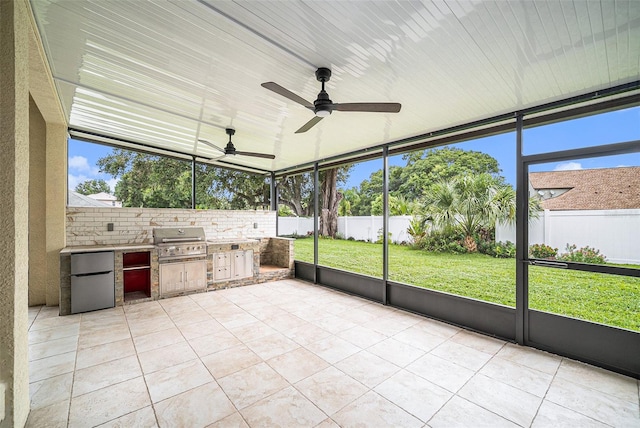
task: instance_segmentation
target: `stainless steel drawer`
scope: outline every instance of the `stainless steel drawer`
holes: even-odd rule
[[[114,270],[114,251],[109,251],[106,252],[75,253],[71,255],[71,275],[105,272],[112,271]]]

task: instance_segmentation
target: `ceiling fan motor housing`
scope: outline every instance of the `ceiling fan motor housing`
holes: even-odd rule
[[[323,117],[329,116],[332,112],[332,105],[333,103],[329,96],[324,87],[324,83],[330,80],[331,74],[331,70],[327,68],[318,68],[315,73],[317,80],[322,83],[322,88],[317,98],[314,102],[314,112],[316,116]]]

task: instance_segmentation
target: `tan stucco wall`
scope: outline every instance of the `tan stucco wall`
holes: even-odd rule
[[[66,167],[67,163],[66,124],[27,0],[0,1],[0,100],[0,231],[0,246],[7,251],[0,252],[0,427],[23,427],[29,414],[28,336],[29,268],[30,251],[29,238],[29,205],[43,213],[32,217],[33,232],[32,257],[41,266],[32,274],[39,276],[32,294],[35,303],[58,304],[59,282],[59,250],[65,246]],[[30,176],[41,183],[33,183],[31,199],[29,195]],[[30,147],[29,137],[31,131],[35,143]],[[30,149],[34,157],[30,165]]]
[[[0,398],[4,403],[4,414],[0,414],[2,427],[23,427],[29,412],[27,323],[28,255],[28,205],[29,155],[28,132],[29,128],[28,49],[28,34],[30,22],[27,5],[24,1],[0,1],[0,109],[0,231],[0,248],[8,250],[0,252],[0,379],[5,391]]]
[[[29,103],[29,278],[28,301],[29,306],[46,304],[46,285],[47,265],[46,242],[46,224],[45,220],[47,212],[46,201],[46,124],[35,103],[30,96]]]

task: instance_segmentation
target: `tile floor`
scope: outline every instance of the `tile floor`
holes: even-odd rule
[[[30,378],[31,410],[27,427],[270,427],[316,427],[354,426],[377,427],[479,427],[640,426],[638,380],[546,353],[518,346],[301,281],[288,280],[175,298],[64,317],[57,316],[57,308],[30,308]]]

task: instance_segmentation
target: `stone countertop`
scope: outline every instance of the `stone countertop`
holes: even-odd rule
[[[151,250],[156,247],[152,244],[115,244],[111,245],[100,245],[78,246],[64,247],[60,252],[61,256],[62,254],[85,253],[90,252],[113,251],[128,251]]]
[[[260,239],[240,238],[237,239],[207,239],[206,242],[207,245],[214,245],[235,244],[255,244],[260,242]]]

